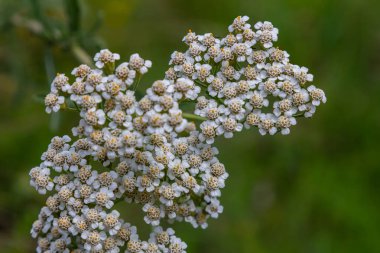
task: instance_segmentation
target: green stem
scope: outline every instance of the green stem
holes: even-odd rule
[[[138,87],[141,80],[142,74],[141,75],[138,71],[137,73],[138,77],[137,78],[137,82],[135,86],[134,84],[133,91],[136,91],[137,87]]]
[[[115,62],[110,62],[106,64],[105,63],[104,70],[103,68],[105,74],[110,75],[114,73],[115,67]]]
[[[78,109],[77,108],[73,108],[65,105],[64,106],[60,108],[63,110],[69,110],[74,111],[78,111]]]
[[[203,121],[207,120],[206,118],[196,115],[188,113],[182,113],[182,115],[184,118],[196,120]]]
[[[47,44],[45,47],[44,58],[45,68],[48,81],[48,85],[50,86],[50,84],[53,80],[55,76],[55,64],[53,55],[52,48],[50,44]]]
[[[304,116],[303,112],[302,114],[298,114],[292,116],[295,118],[302,117]]]
[[[220,69],[220,64],[221,66],[220,61],[219,63],[215,63],[215,66],[214,64],[212,70],[212,75],[214,75],[215,76]]]
[[[197,84],[205,88],[207,88],[207,85],[197,80],[194,80],[196,84]]]
[[[80,112],[81,110],[76,102],[73,102],[75,106],[77,111]]]

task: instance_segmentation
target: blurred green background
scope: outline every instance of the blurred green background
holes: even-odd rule
[[[380,252],[380,130],[380,74],[380,38],[379,1],[349,0],[345,1],[331,0],[258,0],[254,1],[232,0],[205,1],[165,0],[105,1],[95,0],[79,1],[78,7],[75,0],[0,0],[0,237],[0,252],[34,252],[35,242],[29,237],[29,229],[44,201],[29,185],[29,169],[39,163],[40,156],[53,136],[69,132],[75,119],[74,113],[66,112],[54,117],[45,114],[43,105],[38,102],[39,94],[47,93],[52,75],[56,72],[67,73],[82,60],[81,49],[92,55],[101,47],[107,47],[112,51],[118,52],[126,59],[131,53],[138,52],[144,57],[153,61],[153,67],[143,80],[142,91],[156,79],[162,79],[171,51],[185,49],[180,40],[189,28],[199,33],[211,32],[222,36],[233,19],[239,15],[249,15],[252,21],[269,20],[280,29],[278,46],[291,54],[292,62],[309,67],[315,78],[315,84],[325,90],[328,100],[311,120],[301,119],[290,136],[260,136],[257,131],[245,131],[232,140],[220,140],[217,144],[221,152],[220,157],[231,173],[221,199],[226,209],[219,219],[211,221],[207,230],[195,230],[188,224],[175,224],[177,234],[189,244],[188,252],[194,252],[321,253]],[[127,209],[127,220],[141,227],[141,215],[137,209]]]

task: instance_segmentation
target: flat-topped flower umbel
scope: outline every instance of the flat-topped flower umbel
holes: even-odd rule
[[[187,51],[173,53],[163,80],[155,81],[142,98],[137,98],[134,91],[137,87],[141,78],[151,66],[151,62],[134,53],[128,62],[119,63],[120,56],[105,49],[94,56],[94,68],[83,64],[73,69],[71,78],[59,73],[51,85],[51,92],[45,99],[47,113],[61,109],[77,110],[81,119],[73,129],[72,136],[54,137],[41,158],[43,163],[30,170],[31,184],[41,194],[51,193],[31,230],[32,236],[38,238],[37,252],[121,252],[145,253],[161,252],[180,253],[185,252],[187,245],[176,236],[173,229],[160,227],[163,219],[171,223],[178,221],[190,222],[194,227],[207,228],[207,219],[218,217],[223,210],[219,200],[228,175],[224,166],[217,158],[218,150],[211,145],[218,136],[232,138],[235,132],[254,127],[262,134],[288,134],[297,117],[311,117],[319,104],[327,102],[323,91],[311,84],[313,77],[306,68],[291,64],[287,52],[272,46],[278,37],[278,30],[269,22],[258,22],[252,27],[247,22],[249,18],[245,16],[236,18],[228,28],[229,34],[221,39],[210,33],[198,35],[190,31],[182,40],[189,46]],[[144,221],[153,227],[149,240],[144,241],[139,238],[136,228],[123,220],[114,205],[121,201],[139,204],[144,212]],[[184,112],[181,106],[183,102],[195,102],[194,112]]]

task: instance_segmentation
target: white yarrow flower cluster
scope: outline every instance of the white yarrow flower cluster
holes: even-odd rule
[[[227,139],[244,128],[257,127],[261,134],[289,133],[291,126],[296,124],[295,118],[300,116],[311,117],[319,104],[327,102],[323,90],[307,84],[313,79],[307,68],[289,64],[289,54],[272,46],[278,37],[278,30],[269,22],[259,22],[252,27],[247,23],[248,17],[237,17],[228,28],[230,33],[220,40],[209,33],[200,36],[190,31],[183,40],[189,47],[186,52],[173,52],[164,79],[155,81],[143,97],[138,98],[132,88],[136,88],[140,79],[152,65],[151,61],[143,59],[139,54],[132,54],[128,62],[118,63],[120,56],[105,48],[94,56],[95,69],[83,64],[72,70],[72,81],[63,74],[58,74],[51,85],[51,91],[45,99],[46,111],[50,112],[68,108],[79,111],[80,121],[72,130],[72,136],[54,137],[41,158],[41,164],[30,171],[30,183],[41,194],[50,194],[31,230],[32,236],[38,238],[37,252],[185,252],[187,245],[176,236],[173,229],[160,227],[162,219],[172,223],[176,221],[185,221],[196,227],[206,228],[208,218],[217,218],[223,210],[219,199],[228,175],[223,164],[217,159],[218,149],[212,146],[216,137],[222,135]],[[139,204],[145,215],[144,221],[155,228],[146,242],[139,238],[136,228],[123,220],[114,205],[121,201]],[[179,104],[186,101],[196,103],[194,114],[183,112]],[[200,120],[199,125],[192,120]]]

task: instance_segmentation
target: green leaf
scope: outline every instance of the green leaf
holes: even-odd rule
[[[75,33],[79,31],[80,29],[80,21],[81,13],[78,1],[76,0],[65,0],[64,3],[65,3],[66,11],[68,15],[68,22],[69,32],[71,33]]]

